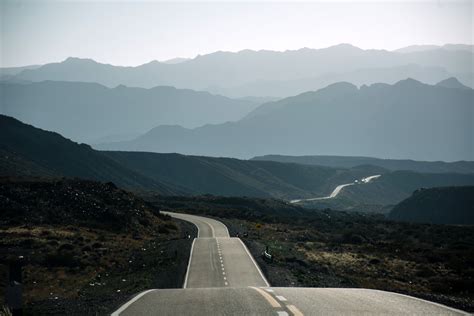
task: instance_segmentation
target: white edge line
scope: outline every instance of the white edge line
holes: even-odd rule
[[[202,218],[206,219],[208,218],[201,217],[201,219],[199,219],[201,222],[206,224],[211,228],[211,232],[212,236],[209,238],[216,238],[214,229],[212,225],[208,222],[207,221],[202,219]]]
[[[266,284],[267,287],[270,287],[270,285],[269,283],[261,271],[259,267],[255,261],[253,257],[250,253],[246,246],[240,238],[237,238],[240,242],[244,248],[248,255],[251,259],[257,269],[257,270],[262,278]]]
[[[187,222],[189,222],[196,226],[198,233],[196,238],[200,238],[200,231],[199,226],[194,223],[193,223],[189,221]]]
[[[183,286],[184,290],[187,286],[188,276],[189,275],[190,267],[192,259],[194,246],[195,244],[196,238],[194,238],[192,244],[189,258],[188,263],[187,269]]]
[[[230,238],[230,234],[228,228],[225,224],[221,222],[222,224],[226,229],[227,233],[227,237]]]
[[[150,292],[155,291],[155,289],[150,289],[152,290],[147,290],[138,294],[131,299],[127,302],[122,305],[121,307],[111,314],[111,316],[118,316],[131,305],[139,299]]]
[[[216,238],[216,236],[214,228],[209,222],[205,222],[211,227],[212,233],[212,237],[215,238]]]

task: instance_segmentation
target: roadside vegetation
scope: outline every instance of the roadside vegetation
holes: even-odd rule
[[[45,181],[5,178],[0,180],[0,258],[0,295],[3,301],[8,274],[8,266],[14,262],[23,266],[23,294],[26,315],[47,315],[64,314],[75,315],[106,314],[113,311],[135,294],[148,288],[176,288],[182,286],[191,243],[189,236],[196,232],[192,225],[161,215],[152,207],[142,200],[112,184],[80,180],[55,180]]]

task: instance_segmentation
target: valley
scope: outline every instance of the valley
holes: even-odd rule
[[[114,316],[189,315],[197,316],[230,315],[306,316],[313,315],[469,315],[474,313],[474,47],[472,38],[474,2],[467,0],[445,1],[307,1],[299,2],[259,1],[96,1],[0,0],[0,316],[45,315],[109,315]]]

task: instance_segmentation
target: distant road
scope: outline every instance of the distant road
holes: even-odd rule
[[[292,315],[296,316],[307,315],[401,315],[467,315],[466,313],[445,306],[403,295],[382,291],[362,289],[292,288],[270,287],[254,260],[240,239],[230,237],[226,226],[219,221],[199,216],[162,212],[174,217],[191,222],[198,227],[198,236],[193,242],[188,269],[182,289],[152,289],[138,294],[112,314],[113,316],[152,315],[275,315],[279,316]]]
[[[329,199],[334,198],[339,194],[344,187],[350,186],[363,183],[368,183],[374,179],[375,179],[381,176],[379,175],[375,175],[360,179],[362,180],[357,180],[351,183],[338,185],[332,192],[329,196],[312,198],[306,199],[298,199],[292,200],[289,202],[294,204],[306,201],[312,201]]]

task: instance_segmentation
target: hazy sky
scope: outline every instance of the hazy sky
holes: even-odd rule
[[[298,49],[303,47],[320,48],[342,43],[350,43],[362,48],[373,48],[394,49],[413,44],[473,43],[473,1],[364,1],[327,1],[296,3],[244,2],[173,3],[153,1],[142,2],[120,1],[42,1],[0,0],[1,19],[0,66],[16,66],[61,61],[70,56],[89,58],[102,62],[118,65],[138,65],[154,60],[164,60],[176,57],[191,57],[216,51],[238,51],[244,49],[264,49],[275,50]]]

